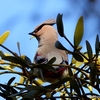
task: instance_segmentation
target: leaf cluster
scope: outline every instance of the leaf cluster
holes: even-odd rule
[[[8,100],[16,100],[19,98],[22,100],[31,100],[35,99],[40,100],[44,100],[48,99],[52,100],[61,99],[66,100],[64,99],[73,100],[79,100],[77,99],[84,100],[89,100],[93,99],[94,94],[95,95],[95,99],[99,97],[100,91],[100,81],[99,77],[100,73],[100,55],[99,57],[100,49],[100,44],[99,35],[96,36],[95,43],[95,53],[93,53],[92,47],[89,41],[86,40],[86,50],[85,52],[81,52],[82,46],[80,46],[80,43],[83,37],[84,33],[84,23],[82,15],[80,18],[79,18],[74,32],[73,43],[71,43],[69,39],[66,36],[64,32],[63,22],[62,18],[62,14],[58,14],[56,20],[57,29],[60,36],[66,40],[66,42],[68,42],[73,49],[73,51],[68,50],[68,49],[61,44],[58,40],[55,44],[56,48],[63,50],[64,50],[68,53],[66,54],[72,55],[72,59],[70,64],[66,65],[67,67],[68,65],[69,76],[63,79],[56,83],[47,85],[41,85],[45,82],[43,82],[39,79],[37,79],[38,77],[33,73],[33,69],[35,68],[39,68],[43,70],[49,70],[55,73],[56,73],[56,70],[51,66],[65,66],[62,64],[53,64],[56,60],[56,58],[54,56],[53,58],[49,60],[47,64],[35,64],[31,62],[30,58],[25,55],[21,55],[20,50],[20,45],[18,42],[17,44],[19,52],[19,54],[16,53],[12,51],[3,45],[2,44],[7,38],[9,34],[9,32],[6,32],[0,37],[2,41],[0,42],[0,46],[8,51],[11,54],[6,54],[2,51],[0,51],[0,58],[1,56],[0,63],[0,76],[2,77],[3,74],[13,73],[14,74],[18,74],[20,77],[20,81],[13,84],[15,77],[12,77],[6,84],[0,83],[0,96],[5,99]],[[16,71],[15,69],[16,67],[20,69],[20,71]],[[54,95],[59,92],[61,94],[57,96]],[[96,89],[97,91],[97,93],[96,93],[92,90]]]

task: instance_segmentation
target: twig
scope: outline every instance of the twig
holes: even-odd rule
[[[15,72],[7,71],[3,71],[5,72],[0,72],[0,76],[2,74],[6,74],[10,73],[22,75],[24,74],[21,72],[17,72],[13,71]]]
[[[0,46],[7,50],[8,51],[15,56],[19,56],[16,54],[6,47],[4,45],[0,44]]]

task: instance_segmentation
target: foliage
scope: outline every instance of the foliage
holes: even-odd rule
[[[3,45],[2,44],[7,38],[9,34],[9,31],[5,32],[1,37],[0,35],[0,46],[10,52],[12,54],[7,55],[2,51],[0,51],[0,57],[1,55],[0,64],[0,76],[2,77],[3,74],[14,73],[14,74],[18,74],[20,77],[20,82],[16,82],[15,84],[11,83],[15,80],[15,77],[11,77],[7,83],[6,84],[0,83],[0,96],[5,99],[8,100],[17,100],[18,98],[22,100],[33,100],[33,98],[37,99],[38,100],[44,100],[48,99],[53,100],[57,100],[55,99],[60,98],[63,100],[67,99],[68,100],[79,100],[77,99],[84,100],[99,100],[100,95],[100,81],[99,77],[100,71],[100,58],[99,54],[100,48],[100,42],[98,34],[96,37],[95,46],[95,51],[94,55],[93,52],[91,44],[86,39],[86,49],[88,49],[84,52],[81,52],[82,46],[80,46],[80,43],[82,39],[84,31],[84,23],[82,15],[78,20],[74,34],[74,44],[71,43],[64,33],[64,29],[63,25],[62,16],[61,14],[58,14],[56,21],[57,28],[59,35],[63,38],[72,46],[73,50],[74,51],[71,51],[67,49],[58,41],[55,43],[55,46],[59,49],[65,50],[67,52],[71,55],[72,55],[72,59],[71,63],[67,65],[68,67],[69,72],[69,76],[63,79],[56,83],[48,85],[42,86],[43,82],[40,79],[36,80],[36,77],[33,72],[33,69],[37,67],[55,72],[55,69],[51,66],[58,66],[58,65],[59,64],[54,64],[52,63],[56,61],[55,57],[50,60],[47,64],[40,64],[40,65],[32,63],[30,59],[25,55],[21,55],[20,52],[20,45],[18,42],[19,55],[16,53],[12,51]],[[16,67],[18,68],[22,71],[18,71],[14,69]],[[60,95],[56,96],[58,95],[55,96],[56,93],[60,93]],[[96,93],[92,90],[97,90],[97,93]],[[62,63],[60,66],[64,66]]]

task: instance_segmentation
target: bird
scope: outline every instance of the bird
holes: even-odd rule
[[[33,36],[37,39],[38,43],[38,47],[34,58],[34,63],[37,64],[45,64],[51,59],[54,57],[56,58],[56,61],[52,64],[61,64],[65,65],[64,67],[60,66],[53,66],[53,67],[56,71],[56,73],[53,72],[49,70],[43,69],[43,71],[41,67],[41,69],[39,68],[34,68],[34,69],[33,73],[44,82],[46,82],[55,83],[64,78],[68,77],[68,54],[63,50],[61,50],[55,47],[56,40],[57,42],[58,40],[58,34],[57,30],[52,26],[55,24],[56,24],[56,20],[52,19],[48,19],[50,20],[47,20],[41,24],[37,26],[34,30],[35,31],[30,32],[29,34]]]

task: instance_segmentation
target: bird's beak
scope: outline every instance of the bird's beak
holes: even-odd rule
[[[35,37],[38,41],[39,40],[37,36],[35,36],[37,35],[33,33],[35,32],[31,32],[28,34],[33,36],[32,37],[31,39]]]
[[[34,32],[31,32],[28,34],[34,36]]]
[[[30,40],[34,38],[35,36],[34,37],[34,32],[31,32],[28,34],[33,36],[30,38]]]

